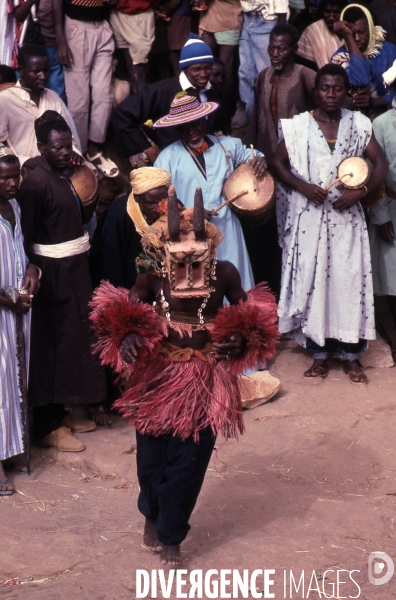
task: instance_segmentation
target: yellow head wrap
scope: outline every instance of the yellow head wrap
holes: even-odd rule
[[[385,39],[386,32],[383,28],[379,26],[375,26],[372,16],[369,10],[365,7],[361,5],[357,4],[350,4],[344,8],[339,19],[343,22],[346,11],[353,7],[358,8],[363,12],[368,22],[369,32],[370,36],[367,48],[361,53],[365,56],[372,57],[378,55],[382,47],[382,43]]]
[[[162,168],[148,167],[141,167],[131,172],[130,176],[132,187],[132,191],[128,199],[127,208],[127,212],[134,223],[137,231],[142,236],[149,227],[144,217],[137,202],[135,201],[134,194],[139,195],[159,187],[164,186],[169,187],[171,184],[171,174]]]

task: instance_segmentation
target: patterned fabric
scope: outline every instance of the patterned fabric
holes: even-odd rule
[[[320,346],[329,338],[348,343],[356,343],[361,339],[375,339],[372,275],[367,227],[362,207],[359,203],[344,211],[334,210],[331,205],[342,193],[336,186],[332,187],[323,205],[317,206],[300,193],[277,182],[277,213],[280,242],[283,251],[282,268],[282,282],[279,306],[279,329],[281,333],[287,333],[304,347],[308,337]],[[294,176],[324,188],[337,177],[337,167],[343,159],[352,156],[363,156],[372,134],[371,120],[359,113],[343,109],[339,127],[335,150],[331,152],[324,135],[313,117],[308,112],[280,121],[292,169]]]
[[[0,305],[0,461],[23,452],[22,428],[20,406],[20,394],[18,386],[18,368],[16,356],[17,351],[16,344],[16,314]],[[9,285],[20,288],[21,286],[27,263],[23,247],[23,238],[19,219],[20,211],[17,201],[13,199],[10,203],[14,210],[16,221],[15,233],[13,233],[10,223],[0,216],[0,289]],[[26,347],[26,364],[29,364],[30,313],[24,317],[24,328]]]

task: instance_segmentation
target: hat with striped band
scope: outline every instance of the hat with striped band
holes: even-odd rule
[[[213,55],[209,46],[197,35],[191,33],[187,41],[181,51],[179,63],[179,68],[182,70],[190,66],[201,63],[209,63],[213,64]]]
[[[219,104],[214,102],[210,102],[200,103],[195,96],[188,95],[187,92],[179,92],[175,97],[171,105],[169,114],[158,120],[153,124],[153,128],[157,128],[175,126],[194,121],[204,117],[213,112],[218,108]]]

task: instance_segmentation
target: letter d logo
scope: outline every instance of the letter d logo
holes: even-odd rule
[[[368,577],[371,584],[376,585],[382,585],[388,582],[392,577],[394,573],[394,565],[393,561],[386,553],[379,551],[370,554],[368,562]],[[381,576],[385,568],[386,564],[387,570],[384,575]]]

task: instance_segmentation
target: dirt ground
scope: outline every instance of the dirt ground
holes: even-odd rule
[[[370,382],[366,388],[351,385],[336,362],[326,380],[306,380],[301,375],[309,364],[309,356],[289,342],[283,344],[269,371],[282,380],[283,390],[270,402],[245,413],[246,432],[239,442],[219,440],[198,503],[191,520],[191,531],[182,547],[185,569],[275,569],[273,592],[276,598],[323,598],[322,585],[330,598],[352,597],[386,600],[396,598],[396,575],[386,585],[374,586],[368,581],[367,568],[369,553],[382,550],[395,560],[396,458],[394,439],[396,408],[395,394],[396,372],[395,368],[371,368],[367,370]],[[136,508],[138,485],[136,479],[133,429],[117,418],[114,427],[79,435],[88,449],[78,455],[33,448],[33,476],[12,476],[18,494],[0,500],[1,521],[0,582],[14,578],[23,582],[17,585],[0,584],[0,600],[109,600],[136,598],[136,569],[162,569],[158,556],[142,548],[142,519]],[[283,591],[283,570],[292,571],[296,580],[305,572],[305,595]],[[314,569],[322,594],[306,589]],[[336,581],[336,571],[341,569],[339,590],[332,594],[331,584]],[[360,589],[350,581],[349,572],[355,570],[353,577]]]

